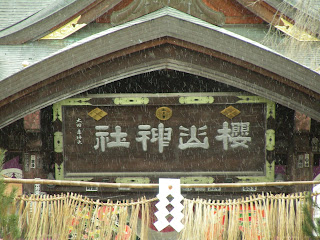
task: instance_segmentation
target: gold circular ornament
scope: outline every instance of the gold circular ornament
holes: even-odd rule
[[[172,114],[172,110],[170,108],[166,107],[161,107],[157,109],[156,112],[156,117],[160,120],[167,120],[171,118]]]

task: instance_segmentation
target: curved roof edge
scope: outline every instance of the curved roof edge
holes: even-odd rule
[[[98,63],[94,65],[88,64],[84,70],[79,69],[72,74],[68,73],[63,73],[58,80],[54,77],[46,80],[46,85],[37,86],[28,94],[10,102],[0,108],[0,128],[9,124],[32,112],[91,89],[133,76],[154,71],[163,70],[172,70],[189,73],[203,77],[235,87],[265,98],[306,114],[315,120],[320,120],[320,101],[313,98],[296,89],[288,87],[284,84],[272,79],[272,77],[266,77],[256,72],[249,71],[245,68],[224,60],[216,58],[182,46],[173,45],[169,43],[153,47],[145,48],[144,44],[141,48],[146,50],[131,53],[129,52],[124,56],[119,56],[115,58],[108,56],[109,60]],[[174,42],[179,40],[172,39]]]
[[[0,44],[8,45],[11,44],[20,44],[36,38],[43,35],[53,28],[63,23],[96,2],[101,2],[97,0],[56,0],[53,4],[24,20],[10,27],[0,31]],[[109,7],[110,8],[117,4],[121,0],[110,0]]]
[[[320,94],[320,75],[316,72],[307,68],[272,50],[258,43],[236,34],[171,8],[165,8],[132,21],[93,35],[68,46],[60,50],[54,54],[33,65],[22,70],[7,78],[3,79],[0,83],[0,101],[20,91],[59,73],[89,61],[122,49],[166,36],[179,39],[214,50],[260,67],[292,81],[319,94]],[[34,75],[34,71],[40,69],[47,69],[42,74]]]
[[[43,9],[49,6],[54,1],[50,0],[41,0],[43,1],[35,0],[14,0],[16,1],[8,0],[1,0],[0,11],[0,32],[20,22],[25,20]]]
[[[308,19],[308,23],[304,24],[304,27],[314,34],[320,34],[320,26],[319,13],[313,9],[309,8],[307,11],[300,6],[295,5],[289,1],[283,0],[272,0],[256,1],[253,5],[251,0],[237,0],[240,4],[254,13],[268,23],[274,25],[279,25],[283,26],[284,24],[281,19],[281,15],[283,15],[294,21],[301,17],[301,13],[305,14],[305,18]],[[312,23],[312,26],[309,24]]]
[[[320,75],[313,71],[257,43],[218,27],[171,8],[165,8],[158,11],[124,24],[91,36],[67,47],[47,58],[5,79],[0,82],[0,107],[12,100],[5,100],[23,97],[23,91],[33,86],[44,82],[45,80],[71,69],[104,56],[165,37],[170,37],[174,39],[178,39],[234,58],[265,70],[278,76],[285,79],[289,87],[294,84],[314,93],[318,100],[320,99]],[[316,120],[320,120],[319,114],[313,114]],[[301,109],[296,102],[295,109]],[[244,85],[243,90],[248,87]],[[275,98],[279,98],[278,94]]]

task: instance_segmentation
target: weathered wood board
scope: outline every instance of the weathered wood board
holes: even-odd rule
[[[203,94],[179,94],[166,95],[134,96],[92,95],[84,100],[74,99],[68,102],[60,103],[61,112],[63,143],[62,152],[64,177],[119,176],[196,176],[233,175],[249,176],[265,174],[266,153],[267,109],[267,101],[253,101],[251,97],[247,98],[238,96],[233,93]]]

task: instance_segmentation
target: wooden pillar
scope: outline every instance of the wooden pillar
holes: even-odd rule
[[[299,112],[295,112],[294,119],[294,130],[293,134],[292,143],[289,156],[290,162],[290,169],[291,177],[293,181],[300,181],[313,180],[313,157],[312,150],[310,144],[310,137],[311,119],[305,115]],[[296,186],[291,190],[296,192],[305,191],[310,191],[312,188],[312,186]]]
[[[25,143],[24,158],[24,178],[30,178],[28,179],[37,178],[46,178],[43,169],[43,155],[41,151],[42,149],[41,127],[41,123],[40,110],[30,114],[24,117],[25,140],[26,144]],[[35,186],[31,185],[24,185],[24,193],[35,193]]]

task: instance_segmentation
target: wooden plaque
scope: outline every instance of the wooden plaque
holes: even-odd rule
[[[272,151],[274,136],[267,127],[267,118],[274,114],[274,103],[255,96],[245,96],[235,93],[194,93],[194,94],[104,95],[91,95],[86,98],[73,98],[60,102],[54,106],[54,120],[61,122],[60,131],[56,131],[55,148],[57,153],[62,155],[62,164],[57,164],[58,174],[62,178],[73,178],[113,176],[157,176],[161,177],[206,176],[224,175],[239,176],[243,179],[269,178],[274,166],[266,161],[267,157],[267,151]]]

